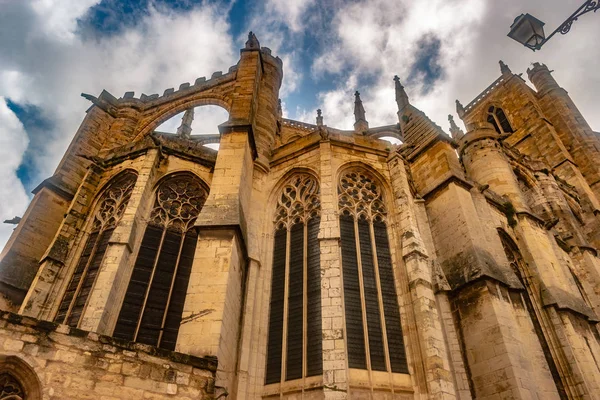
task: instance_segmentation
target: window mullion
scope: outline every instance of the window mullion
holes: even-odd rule
[[[358,225],[358,217],[354,219],[354,223],[355,241],[356,250],[359,284],[361,307],[362,311],[363,333],[364,337],[365,349],[366,365],[368,370],[371,371],[371,365],[369,345],[369,338],[368,325],[366,311],[365,294],[364,289],[363,270],[361,256],[360,243]]]
[[[148,298],[155,274],[163,245],[167,231],[166,226],[164,226],[159,245],[154,262],[150,278],[146,289],[142,306],[134,334],[133,341],[137,341],[137,338],[143,317],[147,303]]]
[[[389,350],[387,334],[387,329],[386,325],[382,291],[381,287],[381,283],[379,271],[379,268],[373,223],[371,222],[369,225],[369,227],[374,266],[376,284],[378,296],[378,301],[382,332],[384,349],[384,353],[386,368],[389,373],[391,370],[391,364],[389,356]]]
[[[84,269],[79,279],[79,282],[71,300],[69,307],[65,315],[64,319],[62,323],[66,324],[68,319],[70,316],[85,279],[89,270],[89,268],[94,259],[99,245],[103,230],[100,230],[97,235],[93,248],[87,261]]]
[[[303,365],[302,375],[303,379],[306,375],[307,367],[307,338],[308,296],[307,290],[308,282],[308,253],[307,249],[308,245],[308,220],[306,220],[304,224],[303,231],[304,238],[303,247],[302,252],[303,250],[303,335],[302,337],[303,345],[302,353]]]
[[[495,109],[493,115],[492,113],[494,120],[495,120],[497,125],[499,129],[501,134],[506,133],[505,131],[504,133],[504,128],[500,122],[500,121],[497,115],[497,109]]]
[[[157,342],[157,347],[160,347],[163,334],[164,330],[165,322],[167,317],[168,311],[171,301],[172,292],[174,287],[175,281],[179,267],[182,251],[185,240],[185,232],[183,232],[181,242],[179,247],[178,254],[175,265],[168,294],[167,300],[160,327],[159,334]]]
[[[286,254],[285,267],[284,298],[283,315],[282,344],[281,373],[280,382],[284,382],[286,377],[287,355],[287,339],[288,317],[288,307],[289,301],[288,297],[289,291],[289,276],[290,268],[291,226],[288,224],[286,234]]]

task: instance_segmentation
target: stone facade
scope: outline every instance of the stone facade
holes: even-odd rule
[[[327,126],[319,109],[315,125],[282,118],[278,97],[283,74],[282,62],[250,34],[237,66],[156,95],[83,95],[93,103],[54,175],[40,184],[30,205],[0,256],[0,343],[0,398],[51,399],[161,399],[165,398],[300,399],[600,399],[600,335],[596,326],[600,309],[600,139],[544,65],[535,64],[527,72],[535,91],[501,62],[501,76],[464,108],[457,100],[457,112],[466,127],[466,134],[450,119],[450,136],[413,105],[397,77],[395,81],[398,123],[370,128],[358,91],[355,96],[355,131],[346,131]],[[188,127],[194,112],[187,111],[177,135],[155,131],[159,124],[181,112],[205,105],[223,106],[230,114],[219,135],[194,136]],[[396,146],[379,138],[392,136],[403,142]],[[203,145],[218,141],[218,152]]]

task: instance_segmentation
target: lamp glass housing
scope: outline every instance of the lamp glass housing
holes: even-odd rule
[[[543,27],[545,23],[529,14],[522,14],[516,18],[511,26],[508,36],[527,47],[531,49],[539,49],[545,40],[545,35]]]

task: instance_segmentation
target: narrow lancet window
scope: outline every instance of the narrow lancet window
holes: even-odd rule
[[[491,105],[488,110],[487,122],[491,123],[496,131],[500,134],[509,133],[513,133],[514,132],[502,108],[496,107]]]
[[[283,188],[276,211],[275,225],[268,342],[265,384],[274,383],[322,374],[321,283],[319,238],[320,213],[319,186],[313,175],[301,173],[292,176]]]
[[[55,318],[55,322],[68,324],[73,327],[77,326],[86,305],[107,248],[109,240],[117,224],[122,217],[138,176],[133,171],[125,171],[114,178],[103,192],[96,208],[92,228],[65,293],[59,306],[58,312]]]
[[[386,209],[382,198],[381,189],[376,180],[365,171],[353,169],[343,173],[338,184],[343,279],[348,359],[349,368],[353,368],[402,373],[408,373],[400,317],[386,225]]]
[[[175,349],[198,234],[192,227],[208,195],[207,187],[192,174],[181,173],[168,176],[158,187],[152,212],[141,245],[113,335],[118,338],[144,343],[171,350]]]

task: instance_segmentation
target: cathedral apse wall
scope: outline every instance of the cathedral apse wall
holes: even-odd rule
[[[342,130],[326,125],[327,110],[318,110],[314,124],[283,118],[278,100],[283,71],[282,61],[250,34],[236,66],[157,95],[85,95],[93,104],[54,175],[43,182],[0,257],[0,306],[0,398],[45,399],[85,398],[392,399],[595,399],[600,391],[600,346],[597,328],[600,287],[596,174],[598,135],[586,124],[570,99],[542,64],[527,71],[535,91],[501,62],[501,76],[470,103],[456,107],[467,133],[450,118],[450,136],[412,104],[398,77],[394,78],[399,120],[371,128],[358,91],[354,96],[355,129]],[[214,104],[227,110],[229,117],[214,135],[193,135],[194,107]],[[185,110],[177,135],[157,132],[159,124]],[[402,141],[396,146],[379,138],[392,136]],[[219,142],[218,152],[204,146]]]

